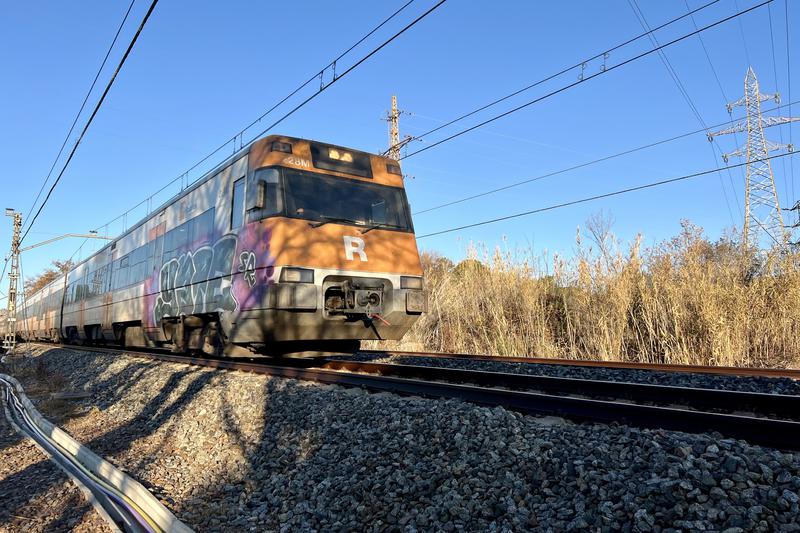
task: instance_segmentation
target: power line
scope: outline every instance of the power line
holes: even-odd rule
[[[313,94],[306,99],[269,126],[253,137],[254,140],[259,137],[279,124],[284,120],[293,114],[340,79],[352,71],[379,51],[427,16],[447,1],[441,0],[425,12],[392,36],[379,46],[363,57],[340,75],[335,77],[328,83],[321,87],[319,91]]]
[[[127,19],[136,0],[131,0],[130,4],[103,59],[91,84],[75,117],[52,165],[46,177],[31,206],[25,215],[26,221],[39,199],[52,174],[55,167],[62,154],[64,149],[89,98],[101,73]]]
[[[777,69],[775,49],[775,45],[773,27],[773,23],[771,10],[771,6],[768,6],[768,16],[770,35],[770,44],[774,79],[775,85],[775,91],[779,93],[779,81],[777,73]],[[788,183],[786,164],[786,160],[781,161],[783,171],[784,189],[784,196],[787,206],[789,203],[790,193]],[[783,134],[782,130],[779,130],[779,136],[781,144],[784,144]]]
[[[246,131],[259,122],[315,80],[320,79],[322,84],[324,73],[333,68],[333,77],[331,81],[321,86],[320,89],[264,131],[267,131],[295,112],[325,90],[336,81],[343,77],[428,15],[447,0],[442,0],[417,18],[378,47],[362,58],[355,64],[337,76],[335,70],[337,62],[385,25],[411,4],[415,0],[410,0],[402,6],[329,63],[276,103],[249,124],[194,164],[178,176],[167,183],[163,187],[123,213],[99,227],[108,226],[128,213],[144,204],[149,200],[159,194],[184,177],[188,177],[190,173],[233,142],[234,151],[236,147],[236,140],[239,139],[243,147],[243,135]],[[264,133],[263,132],[253,137],[256,138]]]
[[[705,127],[705,123],[698,110],[668,58],[663,50],[659,49],[657,55],[666,69],[676,87],[694,115],[700,124]],[[649,32],[650,28],[636,0],[627,0],[630,6],[643,29]],[[655,36],[649,33],[648,38],[654,47],[659,48],[660,44]]]
[[[725,92],[717,72],[714,66],[707,48],[703,39],[701,35],[698,35],[698,39],[704,52],[704,54],[711,69],[715,79],[718,87],[722,95],[725,102],[727,103],[728,99]],[[694,27],[697,29],[698,27],[695,20],[693,16],[690,16]],[[688,0],[684,0],[687,10],[691,10]]]
[[[714,173],[724,169],[715,168],[695,173],[649,183],[637,186],[597,195],[592,196],[535,209],[514,214],[456,227],[417,236],[417,240],[430,237],[494,223],[561,208],[628,193],[686,180],[697,177]],[[760,162],[796,154],[796,152],[789,152],[769,157],[756,161]],[[727,166],[726,168],[736,168],[748,164],[748,162]]]
[[[288,95],[270,108],[260,116],[249,124],[238,133],[237,136],[241,134],[260,121],[310,83],[324,74],[325,71],[332,67],[334,68],[334,78],[335,76],[335,67],[336,63],[390,21],[413,2],[415,0],[410,0],[403,5],[366,34],[359,40],[343,52],[317,73],[313,75]]]
[[[141,32],[157,4],[158,0],[153,0],[148,10],[113,74],[87,122],[80,134],[67,159],[59,174],[49,190],[45,198],[27,228],[20,241],[22,243],[49,199],[52,193],[68,167],[79,145],[94,119],[112,86],[116,78],[138,39]]]
[[[640,59],[683,40],[736,18],[770,3],[775,0],[766,0],[761,3],[712,23],[694,31],[672,40],[660,46],[642,53],[583,78],[548,93],[479,123],[442,139],[432,144],[406,155],[400,159],[405,159],[435,147],[499,119],[521,110],[587,81],[612,71],[618,68]]]
[[[738,24],[744,48],[746,59],[749,66],[753,65],[752,64],[750,59],[749,50],[747,43],[742,21],[739,18]],[[740,9],[738,0],[734,0],[734,4],[737,10]]]
[[[558,77],[572,70],[583,67],[588,63],[600,58],[607,59],[610,53],[628,45],[646,36],[651,33],[664,28],[688,16],[705,9],[717,3],[720,0],[714,0],[688,13],[675,18],[657,27],[650,32],[645,32],[612,47],[602,52],[596,54],[577,63],[545,77],[522,88],[451,120],[421,134],[414,137],[414,140],[418,140],[489,108],[540,85]]]
[[[693,135],[734,123],[742,119],[733,119],[731,120],[671,137],[619,152],[593,160],[544,174],[512,183],[504,186],[492,189],[418,211],[414,212],[413,215],[418,215],[437,210],[454,205],[514,188],[526,184],[593,165],[656,146],[669,143]],[[767,110],[765,112],[773,111],[791,105],[791,103],[777,106]]]
[[[708,64],[711,70],[721,94],[724,102],[726,106],[729,101],[712,60],[710,54],[702,36],[698,34],[697,36],[702,48]],[[737,196],[732,174],[728,169],[727,174],[730,185],[739,216],[743,217],[742,209]],[[715,166],[719,167],[719,159],[717,155],[717,151],[724,155],[719,143],[715,140],[710,147],[715,161]],[[725,197],[726,204],[730,212],[730,207],[723,184],[723,193]],[[690,16],[694,28],[698,28],[694,16]],[[684,0],[687,10],[691,10],[688,0]],[[735,133],[734,138],[738,146],[739,145],[738,136]],[[722,186],[722,176],[720,172],[719,177]]]
[[[789,100],[791,101],[791,80],[792,80],[790,67],[791,61],[790,63],[789,28],[789,23],[788,0],[785,0],[785,17],[786,39],[787,74],[787,95]],[[795,193],[794,170],[794,161],[792,158],[790,161],[792,196],[792,202],[796,201],[797,197]],[[793,128],[790,124],[789,133],[789,144],[793,144],[792,136]],[[791,107],[790,105],[788,112],[791,116]]]
[[[681,95],[700,124],[703,128],[707,128],[706,124],[689,93],[672,64],[663,50],[659,50],[658,54],[659,58],[669,74]],[[627,0],[630,6],[645,31],[650,29],[649,25],[644,14],[636,0]],[[726,206],[733,226],[735,222],[727,195],[721,173],[717,173],[724,200]],[[710,146],[715,163],[715,167],[719,167],[719,160],[715,150],[715,146]],[[648,37],[654,47],[660,45],[655,35],[650,34]],[[729,176],[734,197],[736,196],[732,178],[729,171]],[[714,143],[721,153],[721,149],[715,139]],[[690,18],[697,29],[693,16]]]

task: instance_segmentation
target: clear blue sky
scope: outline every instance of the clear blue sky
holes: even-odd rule
[[[197,2],[161,0],[72,163],[25,243],[31,244],[65,232],[85,232],[112,219],[178,175],[273,104],[405,2]],[[417,134],[643,32],[628,0],[553,2],[478,2],[451,0],[278,127],[274,132],[306,137],[371,151],[383,150],[387,143],[386,123],[380,120],[395,93],[410,116],[402,117],[402,134]],[[698,129],[699,123],[655,53],[403,162],[412,209],[419,210],[467,195]],[[3,204],[27,213],[123,15],[128,0],[77,2],[6,2],[0,10],[0,134]],[[744,177],[740,170],[631,194],[423,240],[420,246],[458,259],[469,241],[525,247],[571,254],[576,227],[601,209],[615,217],[614,229],[624,240],[643,232],[647,244],[676,234],[681,217],[693,220],[714,237],[733,224],[741,225]],[[711,168],[716,164],[703,134],[414,218],[419,234]],[[774,35],[774,68],[767,6],[701,34],[728,100],[740,97],[748,63],[756,70],[764,92],[780,91],[788,103],[785,0],[776,0],[770,5]],[[694,37],[664,50],[705,122],[710,125],[728,120],[725,102],[698,39]],[[411,147],[412,152],[449,133],[575,80],[578,72],[573,71]],[[416,0],[396,19],[340,62],[340,72],[435,2]],[[72,256],[82,241],[72,239],[23,254],[24,273],[28,277],[54,259]],[[800,4],[789,0],[790,57],[794,98],[800,98]],[[653,27],[687,11],[684,0],[638,0],[648,23]],[[102,89],[150,2],[138,0],[97,89]],[[758,3],[754,0],[723,0],[694,16],[699,27]],[[791,204],[800,192],[787,164],[774,165],[781,202]],[[656,34],[662,44],[695,28],[688,18]],[[653,46],[645,39],[610,55],[609,66]],[[10,219],[0,225],[0,249],[8,250]],[[789,141],[789,127],[769,129],[770,139]],[[719,139],[724,151],[735,149],[734,138]],[[101,244],[91,240],[80,253],[81,258]],[[599,61],[586,65],[587,75],[598,71]],[[688,0],[692,9],[706,2]]]

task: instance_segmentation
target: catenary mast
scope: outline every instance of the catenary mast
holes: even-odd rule
[[[6,328],[3,343],[3,348],[7,351],[15,347],[16,341],[16,331],[17,285],[19,274],[20,234],[22,226],[22,214],[8,207],[5,212],[6,216],[11,217],[13,226],[12,235],[11,250],[9,259],[11,262],[11,269],[9,273],[9,286],[7,302]]]

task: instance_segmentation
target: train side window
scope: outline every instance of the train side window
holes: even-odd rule
[[[179,256],[188,249],[189,241],[189,223],[184,223],[172,230],[172,239],[171,248],[173,253],[173,257],[177,257]]]
[[[114,288],[117,289],[122,288],[128,285],[129,260],[129,256],[127,255],[119,260],[117,268],[115,268],[114,279]]]
[[[138,283],[144,280],[146,276],[147,266],[148,245],[141,246],[132,252],[130,263],[129,283]]]
[[[172,229],[164,235],[163,244],[163,251],[162,264],[166,263],[176,256],[174,242],[175,241],[176,229]]]
[[[85,294],[84,297],[87,298],[93,296],[93,285],[92,281],[95,273],[94,271],[92,272],[88,272],[86,276]]]
[[[207,210],[193,219],[194,221],[191,239],[194,244],[195,249],[204,244],[211,242],[213,238],[214,209],[212,208]]]
[[[186,224],[174,228],[165,234],[163,244],[163,253],[162,264],[167,262],[180,255],[181,251],[188,245],[188,233]]]
[[[164,235],[159,235],[154,243],[152,254],[152,261],[148,269],[148,274],[152,274],[153,270],[160,269],[162,262]]]
[[[140,247],[133,250],[129,255],[129,261],[128,284],[132,284],[138,282],[140,279],[140,269],[139,265],[141,256],[142,256],[143,248]]]
[[[248,222],[258,220],[282,213],[283,211],[283,196],[280,184],[280,174],[278,169],[270,168],[265,168],[255,172],[252,179],[247,188],[247,218]]]
[[[231,222],[231,231],[241,227],[243,222],[244,208],[244,203],[245,181],[243,177],[234,182],[233,187]]]
[[[147,279],[152,273],[154,266],[154,257],[155,241],[149,241],[145,246],[145,258],[144,275],[143,279]]]

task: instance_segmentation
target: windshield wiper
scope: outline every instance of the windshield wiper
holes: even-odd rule
[[[346,218],[338,217],[332,217],[324,215],[320,215],[323,220],[315,223],[308,223],[313,228],[317,228],[331,222],[337,222],[348,223],[358,225],[363,225],[365,223],[354,220]]]
[[[381,228],[398,229],[404,229],[403,226],[385,223],[378,223],[371,226],[361,231],[361,234],[364,234],[375,229]]]

